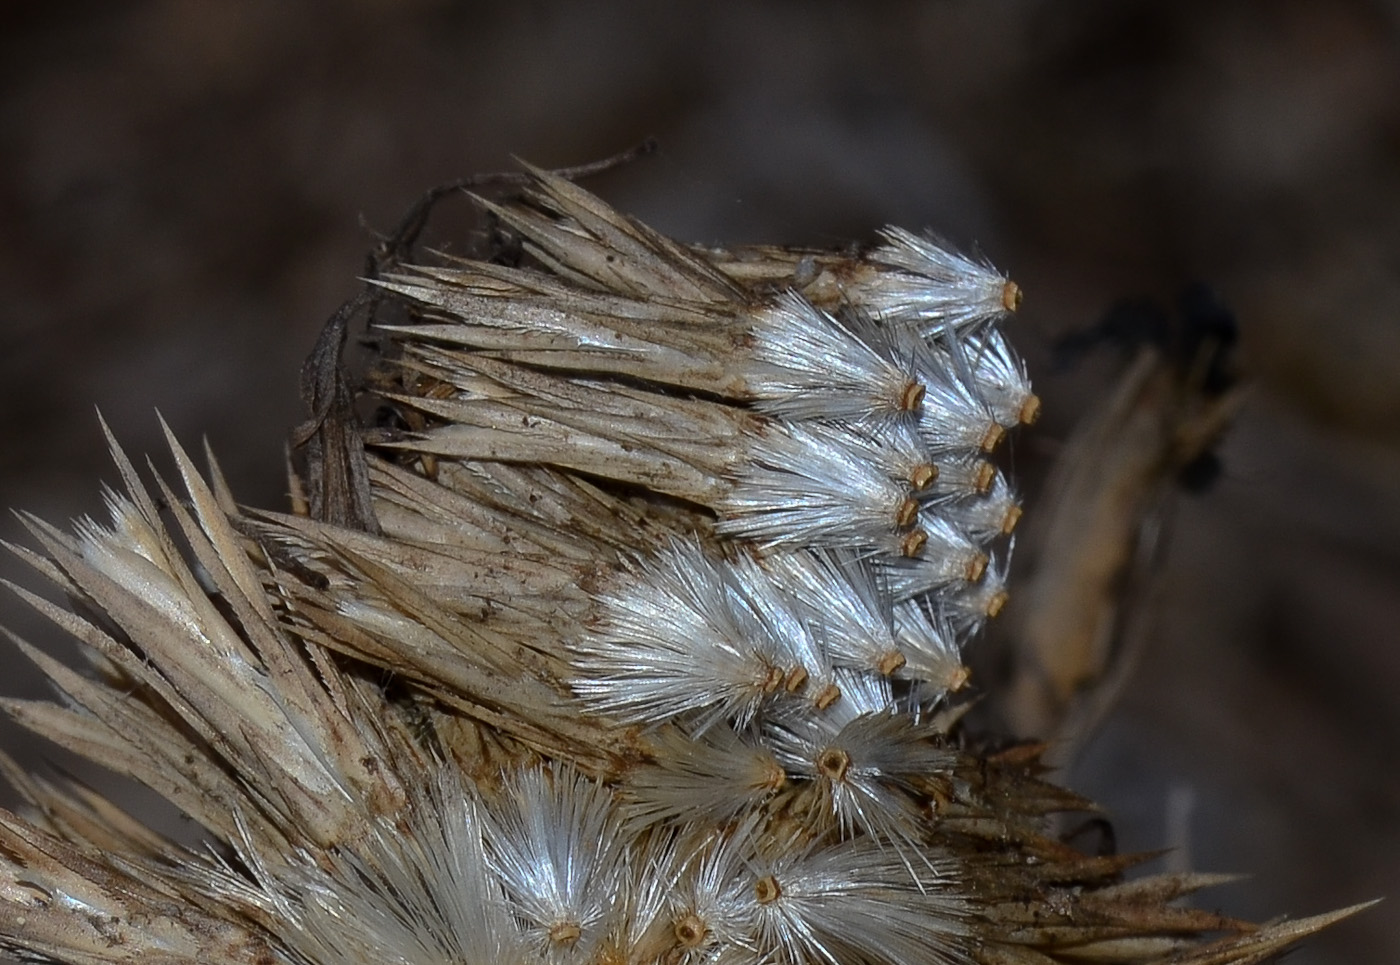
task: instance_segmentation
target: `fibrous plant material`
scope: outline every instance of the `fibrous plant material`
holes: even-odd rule
[[[986,263],[897,228],[872,247],[841,252],[687,247],[662,237],[559,176],[531,169],[518,191],[479,201],[492,222],[492,256],[396,264],[373,279],[379,353],[360,398],[376,408],[375,428],[358,432],[339,355],[349,312],[338,313],[307,373],[310,462],[290,514],[238,507],[212,461],[204,477],[172,437],[181,486],[147,485],[114,443],[125,492],[108,493],[109,523],[82,520],[70,535],[26,517],[39,550],[17,550],[72,601],[68,610],[22,588],[20,595],[85,646],[92,668],[79,673],[16,640],[63,693],[61,702],[6,701],[17,721],[163,795],[208,832],[209,848],[195,853],[165,840],[82,786],[5,770],[29,801],[27,817],[0,817],[0,944],[24,957],[74,963],[548,963],[552,965],[991,965],[1063,962],[1258,963],[1350,911],[1260,927],[1176,903],[1219,875],[1126,875],[1148,855],[1084,855],[1054,835],[1050,817],[1094,805],[1044,780],[1040,746],[981,741],[962,731],[963,649],[1006,604],[1005,573],[1021,502],[991,460],[1007,433],[1035,419],[1040,405],[1001,329],[1021,290]]]

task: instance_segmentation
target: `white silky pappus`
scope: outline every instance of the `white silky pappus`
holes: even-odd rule
[[[925,447],[936,456],[945,454],[968,455],[992,452],[1004,438],[1005,430],[998,422],[989,402],[983,395],[964,356],[959,352],[949,352],[940,348],[932,348],[922,357],[919,373],[927,391],[917,417],[917,432]]]
[[[907,662],[896,675],[902,679],[914,680],[919,686],[915,696],[920,704],[931,704],[962,688],[967,683],[969,672],[961,660],[961,640],[946,616],[938,612],[932,613],[915,601],[906,600],[893,605],[894,636]]]
[[[627,931],[625,899],[630,883],[629,856],[610,789],[562,765],[548,769],[540,765],[507,775],[500,796],[483,810],[486,861],[500,881],[513,917],[520,923],[523,944],[544,963],[584,963],[591,960],[601,944]]]
[[[660,729],[653,736],[655,752],[653,761],[629,773],[621,791],[627,822],[642,826],[671,822],[717,825],[756,808],[786,784],[786,774],[771,749],[757,739],[752,729],[741,735],[726,723],[719,723],[696,735],[679,726]]]
[[[354,845],[323,852],[317,861],[305,852],[294,854],[274,876],[247,844],[239,849],[240,861],[251,871],[253,881],[225,864],[200,876],[205,890],[216,897],[261,908],[283,946],[305,962],[336,962],[345,965],[380,965],[387,962],[466,962],[523,963],[529,959],[500,882],[485,858],[480,800],[455,771],[444,767],[436,782],[414,789],[419,799],[400,822],[379,818]]]
[[[999,446],[1009,429],[1038,420],[1041,403],[1033,391],[1023,362],[1010,348],[998,326],[986,322],[958,335],[949,335],[929,344],[919,363],[919,376],[927,388],[926,403],[919,412],[918,427],[923,442],[935,453],[991,452]]]
[[[976,464],[950,464],[944,486],[944,473],[939,465],[939,482],[919,495],[924,517],[938,516],[949,522],[980,547],[999,538],[1011,535],[1021,518],[1021,497],[1017,496],[1004,473],[997,471],[990,472],[990,482],[983,492],[968,492],[961,486],[959,477],[967,472],[982,473]],[[980,490],[981,478],[974,481]],[[990,469],[990,464],[983,462],[982,466]]]
[[[919,498],[926,503],[934,503],[953,498],[983,496],[994,486],[997,469],[990,461],[980,456],[960,455],[946,455],[937,461],[937,476],[932,484],[919,492]]]
[[[988,563],[978,582],[969,584],[947,584],[929,587],[930,567],[923,561],[896,560],[886,565],[886,572],[892,592],[897,600],[896,607],[909,603],[924,609],[928,624],[938,628],[941,636],[945,626],[959,646],[978,633],[987,620],[998,616],[1009,600],[1006,584],[1007,567],[1014,548],[1014,538],[1000,555],[982,558]]]
[[[949,521],[975,542],[982,546],[1002,536],[1010,535],[1015,529],[1021,517],[1020,501],[1003,472],[996,471],[992,474],[991,483],[984,493],[972,494],[953,493],[946,495],[936,487],[922,499],[925,514],[936,514]]]
[[[885,243],[870,253],[872,262],[898,270],[876,273],[852,298],[858,306],[891,324],[909,324],[925,337],[957,332],[969,326],[998,320],[1020,308],[1021,288],[985,260],[964,255],[939,240],[896,227],[888,227],[880,231]]]
[[[808,784],[816,793],[816,813],[826,812],[844,838],[860,833],[875,835],[882,841],[913,843],[919,834],[920,809],[903,789],[908,782],[949,768],[954,755],[934,742],[935,730],[921,723],[904,703],[895,699],[888,679],[847,672],[841,676],[843,699],[819,715],[778,717],[764,725],[764,734],[791,779]]]
[[[888,592],[895,601],[937,592],[961,593],[965,587],[982,580],[989,558],[981,547],[953,522],[935,513],[924,513],[921,517],[921,531],[925,537],[923,552],[916,557],[887,555],[872,557]]]
[[[891,555],[917,555],[924,544],[917,527],[918,505],[909,484],[892,479],[883,462],[888,452],[876,438],[839,427],[808,424],[774,426],[751,446],[750,463],[735,479],[732,490],[717,501],[720,534],[770,547],[821,546],[867,547]]]
[[[969,903],[962,893],[954,858],[929,848],[920,857],[917,879],[895,849],[885,848],[868,838],[767,849],[742,861],[718,903],[725,908],[739,906],[758,960],[776,965],[847,965],[850,961],[884,965],[966,965],[973,961]]]
[[[573,682],[574,691],[597,712],[628,722],[657,725],[679,719],[689,720],[699,733],[723,719],[745,724],[755,715],[761,703],[779,689],[790,667],[782,643],[771,637],[751,610],[740,604],[727,573],[693,542],[677,540],[664,552],[633,566],[615,589],[599,598],[602,617],[570,651],[579,675]]]
[[[851,422],[870,426],[908,417],[920,404],[926,392],[916,369],[917,341],[901,329],[883,326],[858,313],[849,313],[843,320],[817,308],[791,290],[781,295],[773,306],[758,310],[754,315],[752,359],[746,364],[747,382],[760,410],[789,421]]]
[[[740,554],[733,560],[730,570],[734,591],[743,603],[762,623],[766,631],[773,639],[782,641],[792,660],[792,669],[782,685],[785,692],[805,699],[818,709],[822,709],[840,698],[841,692],[837,684],[830,655],[822,645],[802,610],[763,567],[748,554]]]
[[[903,666],[905,659],[895,639],[893,611],[889,597],[873,564],[850,551],[826,550],[800,550],[768,556],[763,562],[774,578],[807,614],[814,633],[821,641],[831,662],[836,666],[889,675]]]
[[[678,875],[667,892],[666,907],[679,943],[680,961],[694,965],[702,963],[723,963],[727,965],[760,965],[765,960],[755,940],[753,877],[749,869],[757,849],[765,840],[766,815],[754,811],[692,842]]]
[[[1010,599],[1006,584],[1010,560],[1013,554],[1015,541],[1013,537],[1002,552],[991,557],[983,578],[974,586],[968,588],[966,592],[946,595],[938,599],[939,611],[945,615],[958,636],[965,640],[979,632],[987,620],[997,617]]]
[[[1040,417],[1040,400],[1033,392],[1025,363],[1011,348],[1000,326],[988,324],[976,327],[958,344],[958,350],[967,357],[974,382],[982,399],[999,425],[1007,429],[1020,425],[1031,425]]]

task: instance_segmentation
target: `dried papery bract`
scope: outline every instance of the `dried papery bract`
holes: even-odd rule
[[[1002,608],[1020,497],[992,460],[1008,432],[1035,419],[1039,403],[999,324],[1020,306],[1019,287],[986,263],[895,227],[866,250],[704,249],[670,241],[558,175],[527,168],[484,199],[493,256],[404,264],[427,207],[384,245],[370,289],[335,315],[307,368],[309,468],[293,515],[239,508],[213,465],[207,482],[171,439],[182,490],[145,482],[115,448],[124,492],[107,494],[110,523],[79,522],[72,535],[25,517],[40,549],[16,551],[76,606],[71,612],[26,589],[18,593],[93,656],[84,675],[19,642],[65,700],[4,702],[15,721],[162,794],[208,833],[211,848],[190,852],[162,839],[80,784],[32,778],[1,757],[0,766],[28,800],[29,817],[0,814],[0,946],[34,961],[326,965],[449,962],[557,965],[1041,965],[1079,961],[1203,965],[1255,962],[1355,910],[1261,927],[1174,904],[1215,876],[1124,877],[1147,856],[1085,856],[1047,831],[1049,817],[1094,806],[1045,780],[1037,745],[991,745],[961,731],[964,649]],[[377,427],[358,430],[339,353],[355,310],[370,310],[380,354],[363,381]]]

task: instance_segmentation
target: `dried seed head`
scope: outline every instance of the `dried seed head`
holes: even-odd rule
[[[241,513],[221,481],[208,486],[174,447],[188,499],[162,484],[154,499],[118,453],[126,495],[109,494],[112,526],[81,522],[74,537],[29,520],[45,552],[30,561],[99,619],[80,618],[24,590],[21,596],[97,652],[108,673],[86,677],[21,644],[73,703],[6,702],[13,718],[166,794],[220,842],[207,858],[158,845],[86,792],[21,780],[48,829],[0,813],[0,948],[27,959],[333,963],[447,961],[558,965],[906,965],[1036,960],[1255,961],[1347,913],[1259,928],[1168,903],[1206,882],[1190,874],[1119,883],[1132,858],[1082,858],[1044,832],[1046,810],[1084,804],[1033,777],[1038,751],[980,757],[951,734],[968,674],[960,650],[1006,604],[1006,544],[1021,510],[1009,483],[979,456],[1040,412],[1024,368],[997,324],[1021,305],[1020,287],[983,261],[897,228],[868,254],[686,248],[662,237],[558,176],[531,169],[519,197],[481,202],[524,252],[518,265],[461,260],[382,276],[379,291],[415,303],[410,322],[383,328],[396,347],[373,379],[410,431],[335,442],[368,489],[346,524]],[[1228,933],[1203,949],[1187,947],[1199,932]]]

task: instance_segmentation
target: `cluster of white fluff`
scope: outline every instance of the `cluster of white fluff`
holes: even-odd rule
[[[928,801],[950,780],[958,756],[947,740],[946,697],[966,682],[960,649],[1003,604],[1004,544],[1019,511],[1009,483],[986,459],[1009,429],[1035,414],[1026,374],[999,334],[1010,283],[986,266],[899,231],[866,258],[803,262],[754,282],[751,257],[686,249],[658,236],[561,179],[538,174],[522,202],[487,206],[521,241],[529,258],[521,268],[460,260],[382,280],[415,306],[408,320],[383,327],[398,348],[380,371],[380,395],[407,428],[372,436],[366,462],[380,533],[237,509],[218,481],[206,485],[174,446],[189,497],[150,498],[120,455],[128,496],[109,495],[113,525],[81,524],[75,539],[34,524],[53,562],[35,564],[111,624],[111,634],[40,601],[35,604],[107,657],[110,680],[94,685],[36,656],[84,710],[25,704],[12,712],[166,793],[228,846],[177,871],[131,859],[112,870],[112,895],[182,894],[246,925],[245,945],[291,963],[549,965],[945,965],[972,962],[978,905],[955,854],[932,834]],[[369,680],[339,670],[330,652],[384,668],[413,694],[405,711]],[[62,960],[63,941],[34,932],[3,940]],[[110,919],[127,900],[105,894],[74,920]],[[118,691],[140,691],[140,728]],[[76,893],[56,871],[46,894]]]
[[[656,857],[642,893],[691,894],[684,917],[695,934],[730,937],[710,954],[684,940],[686,960],[843,962],[854,940],[861,961],[960,961],[956,941],[911,942],[916,916],[927,934],[959,934],[963,905],[945,893],[956,869],[929,849],[919,800],[952,763],[934,714],[967,680],[960,649],[1004,603],[1005,543],[1020,513],[1016,493],[987,458],[1014,426],[1034,420],[1039,404],[998,326],[1019,301],[1019,290],[993,268],[896,228],[870,256],[840,265],[821,258],[755,273],[766,254],[680,249],[568,184],[540,175],[526,204],[489,205],[544,270],[460,262],[393,275],[382,284],[421,305],[422,317],[390,327],[409,369],[444,389],[397,397],[431,421],[387,448],[430,453],[469,465],[530,463],[683,501],[708,511],[694,529],[665,525],[600,582],[580,633],[565,641],[572,686],[586,713],[640,728],[654,750],[617,788],[627,825],[662,841],[718,835],[705,860],[667,872]],[[737,867],[762,867],[784,899],[769,905],[727,881]],[[889,899],[882,931],[880,902],[858,896],[878,866]],[[775,847],[774,828],[798,815],[798,833]],[[763,839],[767,857],[734,857]]]
[[[0,769],[32,805],[26,819],[0,811],[0,947],[33,961],[102,965],[1039,965],[1062,961],[1194,965],[1254,962],[1356,909],[1260,928],[1174,903],[1219,877],[1176,873],[1123,883],[1134,856],[1084,856],[1046,832],[1044,817],[1088,803],[1039,780],[1034,746],[987,753],[958,743],[963,647],[1006,602],[1005,574],[1019,500],[989,457],[1012,427],[1034,420],[1039,405],[999,327],[1020,291],[986,264],[896,228],[868,252],[687,248],[662,237],[561,178],[533,171],[521,196],[485,206],[523,257],[511,266],[457,258],[378,279],[407,312],[381,329],[391,344],[369,378],[383,425],[359,435],[337,403],[318,415],[319,479],[369,490],[351,511],[283,515],[239,508],[212,463],[207,481],[170,439],[183,489],[148,489],[114,445],[125,494],[108,493],[109,525],[80,521],[73,536],[26,517],[40,551],[16,550],[75,604],[72,612],[23,589],[20,596],[87,648],[95,672],[83,675],[21,642],[17,645],[63,691],[63,702],[4,700],[0,708],[17,722],[161,794],[210,835],[208,852],[193,853],[165,840],[83,786],[31,777],[0,753]]]
[[[945,853],[927,853],[913,873],[897,855],[866,840],[854,842],[766,841],[760,823],[751,817],[725,832],[631,834],[607,789],[566,767],[526,769],[510,775],[500,793],[486,797],[448,775],[422,793],[434,806],[413,814],[407,827],[380,823],[356,855],[340,854],[320,868],[305,856],[277,875],[258,865],[251,887],[228,866],[211,874],[228,896],[274,918],[288,951],[301,961],[359,965],[454,963],[581,965],[591,962],[667,961],[744,963],[957,962],[970,928],[968,906],[951,884],[955,862]]]

